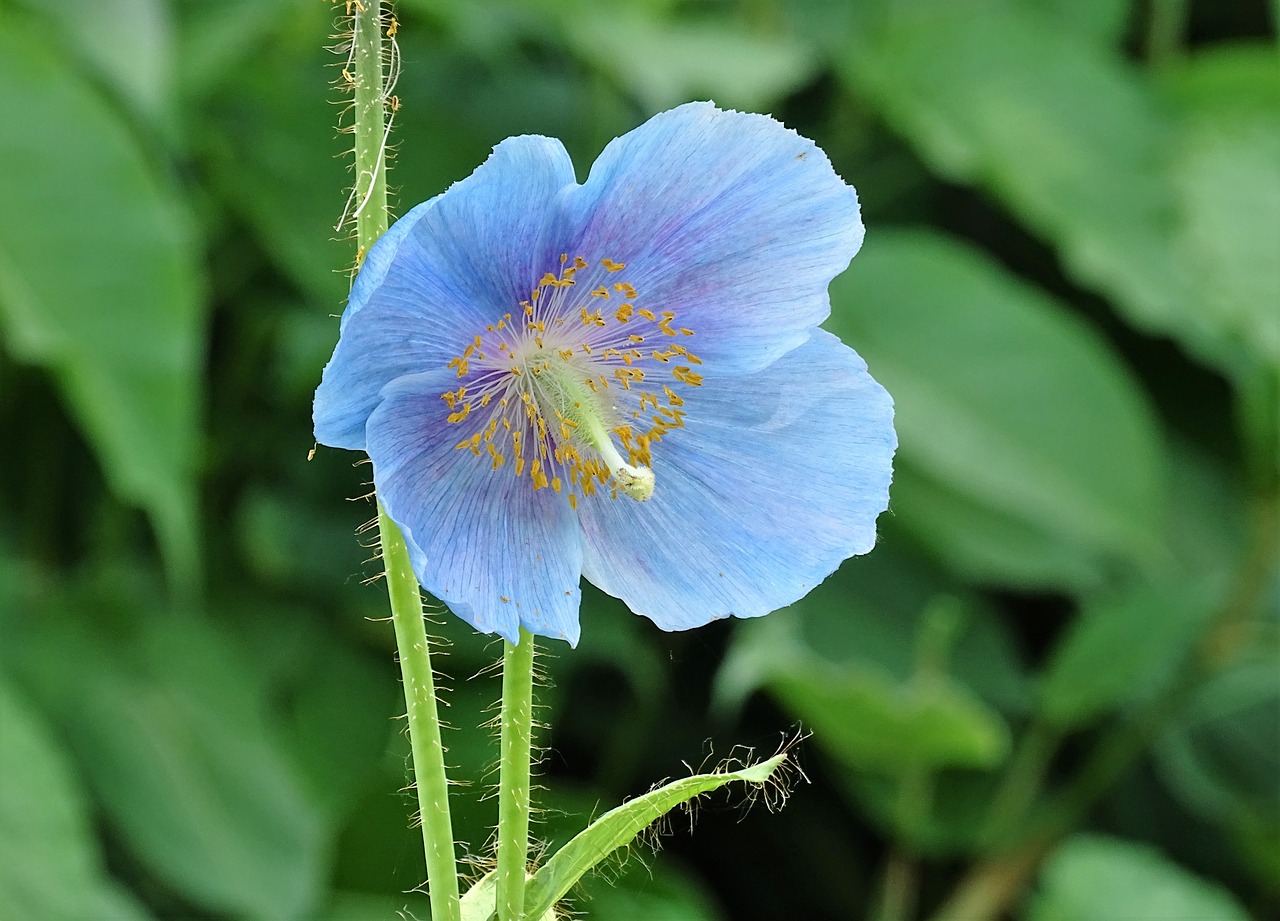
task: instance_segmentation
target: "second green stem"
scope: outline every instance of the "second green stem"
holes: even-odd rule
[[[497,835],[496,904],[498,921],[520,921],[524,908],[530,810],[530,782],[532,754],[534,637],[521,627],[517,644],[504,643],[500,738],[499,813]]]

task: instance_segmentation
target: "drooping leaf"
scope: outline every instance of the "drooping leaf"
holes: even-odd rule
[[[1153,413],[1137,382],[1101,339],[1044,294],[1011,278],[972,249],[934,234],[882,230],[868,241],[850,269],[831,284],[833,312],[827,325],[864,356],[872,372],[894,396],[901,457],[915,469],[962,496],[1093,557],[1142,564],[1155,559],[1161,538],[1163,476],[1160,464],[1160,439]]]
[[[147,913],[104,873],[93,834],[88,807],[69,762],[39,716],[6,680],[0,675],[0,917],[49,921],[83,921],[90,918],[106,921],[143,921]]]
[[[0,324],[7,348],[17,359],[53,370],[72,411],[94,447],[109,481],[121,498],[146,508],[154,521],[176,582],[190,582],[197,572],[193,491],[202,326],[201,277],[195,239],[183,204],[169,182],[151,165],[123,122],[67,59],[20,17],[0,13],[0,122],[8,126],[0,139],[0,271]]]
[[[753,787],[761,787],[774,782],[774,775],[788,756],[784,753],[737,770],[725,770],[691,776],[664,785],[602,815],[554,854],[531,878],[526,894],[526,916],[540,917],[562,899],[582,877],[617,849],[626,845],[655,821],[682,804],[734,782],[741,782]]]
[[[1191,919],[1195,921],[1250,921],[1248,914],[1226,890],[1189,872],[1149,847],[1105,836],[1079,834],[1065,841],[1050,857],[1042,871],[1038,888],[1022,916],[1025,921],[1132,921],[1136,919]]]

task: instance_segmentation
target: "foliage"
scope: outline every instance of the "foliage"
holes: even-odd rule
[[[590,918],[906,917],[902,906],[970,921],[1006,910],[1026,921],[1193,916],[1231,921],[1280,913],[1277,499],[1280,410],[1280,88],[1273,4],[1104,0],[804,0],[565,2],[542,0],[401,0],[393,189],[399,214],[463,177],[500,138],[529,131],[563,138],[578,163],[658,109],[694,97],[772,113],[819,143],[861,195],[869,232],[864,250],[833,287],[830,329],[859,351],[896,399],[902,454],[879,545],[786,612],[686,634],[661,634],[595,591],[584,594],[582,646],[550,657],[541,718],[551,724],[540,835],[552,853],[605,804],[638,794],[713,737],[773,750],[780,732],[800,722],[808,777],[783,813],[732,815],[712,796],[693,839],[677,828],[647,872],[584,879],[575,905]],[[323,449],[309,464],[311,394],[335,339],[354,247],[339,225],[348,176],[329,36],[342,9],[312,0],[0,0],[0,422],[9,433],[0,466],[0,919],[425,919],[410,798],[385,595],[357,531],[372,514],[365,468]],[[493,821],[487,789],[497,746],[479,731],[499,686],[480,672],[499,651],[442,618],[449,751],[454,777],[470,779],[455,808],[459,836],[479,852]],[[993,873],[1010,885],[1002,902],[981,901]]]

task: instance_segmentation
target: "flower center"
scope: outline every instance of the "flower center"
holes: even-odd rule
[[[655,488],[651,448],[673,430],[685,427],[684,395],[703,381],[693,367],[703,363],[678,340],[694,335],[691,329],[674,326],[675,312],[650,310],[634,287],[620,276],[626,265],[605,258],[596,265],[562,254],[559,274],[545,273],[526,301],[485,328],[447,366],[457,372],[459,388],[440,394],[449,409],[448,421],[469,433],[455,447],[489,459],[494,471],[508,467],[518,480],[526,475],[534,490],[550,488],[576,508],[579,495],[590,496],[606,485],[614,499],[620,493],[640,501],[649,499]]]

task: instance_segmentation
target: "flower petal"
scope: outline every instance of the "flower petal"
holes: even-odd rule
[[[647,503],[597,496],[579,506],[586,542],[584,576],[666,630],[686,629],[728,616],[755,617],[788,605],[809,592],[849,556],[869,552],[875,540],[875,518],[887,507],[892,455],[896,447],[891,397],[868,375],[864,361],[835,337],[819,329],[811,340],[758,373],[731,378],[709,378],[687,402],[687,427],[668,434],[654,449],[655,494]]]
[[[595,163],[585,184],[563,192],[553,233],[562,236],[565,250],[592,260],[607,258],[627,264],[626,278],[639,292],[638,306],[676,312],[675,325],[693,329],[697,335],[690,344],[702,358],[724,370],[755,371],[806,340],[809,332],[829,314],[828,282],[846,268],[862,243],[863,231],[856,193],[836,175],[826,155],[813,143],[766,116],[718,110],[712,103],[690,103],[659,115],[608,145]]]
[[[528,295],[538,277],[535,251],[556,194],[575,181],[571,161],[558,140],[524,135],[501,142],[481,167],[441,195],[417,207],[391,227],[367,254],[341,321],[341,337],[317,391],[313,413],[317,441],[337,448],[364,449],[366,424],[384,386],[400,376],[443,367],[479,332]]]
[[[519,625],[536,634],[578,642],[582,540],[575,518],[564,498],[547,489],[534,492],[527,477],[519,480],[506,469],[493,470],[488,460],[455,448],[456,429],[447,422],[448,408],[439,397],[457,381],[450,371],[437,371],[402,377],[388,385],[368,422],[368,444],[378,496],[391,518],[402,528],[419,583],[477,629],[517,642]]]

